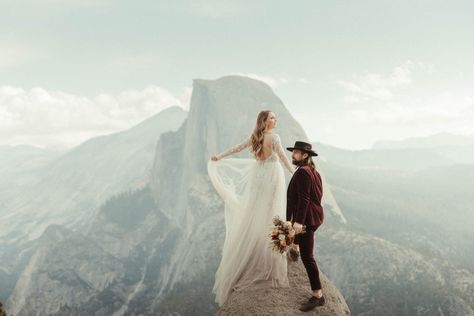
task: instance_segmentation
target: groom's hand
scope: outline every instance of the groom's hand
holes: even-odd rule
[[[295,231],[297,234],[302,232],[303,226],[302,224],[295,222],[293,225],[293,229],[294,227]]]

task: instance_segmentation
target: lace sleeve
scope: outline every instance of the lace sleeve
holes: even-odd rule
[[[275,134],[274,134],[273,138],[272,147],[275,152],[276,152],[280,159],[280,160],[290,172],[292,174],[296,171],[294,167],[290,162],[285,154],[285,153],[282,147],[281,142],[279,135]]]
[[[218,159],[222,159],[223,158],[234,154],[237,153],[250,146],[250,137],[249,137],[244,140],[244,141],[217,155]]]

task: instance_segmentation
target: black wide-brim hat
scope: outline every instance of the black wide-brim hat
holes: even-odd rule
[[[296,141],[294,147],[289,147],[285,148],[289,151],[294,151],[292,150],[297,149],[303,151],[307,153],[311,156],[318,156],[318,154],[312,150],[312,145],[308,143],[301,141]]]

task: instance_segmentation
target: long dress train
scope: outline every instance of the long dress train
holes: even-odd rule
[[[232,291],[239,291],[257,282],[274,287],[288,287],[287,266],[286,257],[271,250],[269,235],[272,224],[272,219],[276,214],[285,219],[286,198],[285,179],[283,169],[279,161],[283,162],[290,172],[295,171],[285,155],[278,135],[272,133],[272,153],[266,160],[229,158],[216,161],[208,161],[208,172],[214,187],[225,203],[225,222],[226,232],[221,261],[215,276],[215,282],[213,292],[216,296],[216,302],[221,306],[225,302]],[[250,146],[250,138],[220,155],[222,157],[238,152]]]

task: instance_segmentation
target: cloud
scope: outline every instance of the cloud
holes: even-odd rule
[[[309,115],[307,111],[295,113],[297,120],[304,126],[309,138],[313,141],[325,142],[340,147],[354,149],[361,149],[370,148],[377,140],[386,139],[399,140],[416,136],[427,136],[442,132],[464,135],[474,135],[474,96],[468,91],[452,93],[441,92],[430,97],[412,101],[409,105],[405,104],[387,103],[383,106],[378,106],[370,108],[354,107],[345,110],[331,111],[325,109],[320,112]]]
[[[472,119],[472,110],[474,106],[472,91],[461,87],[441,90],[431,86],[427,83],[427,78],[437,72],[434,66],[419,62],[408,61],[403,64],[395,67],[388,75],[382,75],[378,73],[367,73],[363,75],[355,75],[352,80],[341,80],[337,82],[346,92],[343,101],[354,106],[344,111],[352,118],[358,120],[363,124],[397,124],[402,125],[406,124],[429,125],[445,123],[461,120],[467,116]]]
[[[432,74],[435,71],[434,66],[419,62],[406,61],[404,64],[394,67],[390,73],[386,75],[378,73],[366,73],[362,75],[353,75],[352,80],[341,80],[337,81],[338,85],[344,88],[350,94],[344,97],[344,101],[347,103],[367,103],[373,101],[387,101],[392,100],[398,89],[412,85],[413,81],[413,73],[419,71]]]
[[[106,134],[126,129],[155,114],[168,107],[177,105],[187,109],[189,100],[188,91],[184,91],[184,96],[178,98],[165,89],[154,86],[149,86],[141,90],[127,90],[115,95],[109,94],[101,94],[90,98],[58,91],[51,91],[38,87],[27,90],[10,86],[1,86],[0,91],[0,144],[27,144],[42,147],[69,147],[74,146],[94,136]]]
[[[400,139],[416,136],[426,136],[441,132],[448,132],[456,134],[470,135],[474,134],[474,92],[469,84],[461,82],[439,84],[449,74],[441,73],[432,65],[424,63],[407,61],[401,65],[394,67],[385,73],[365,73],[353,75],[350,79],[343,78],[336,83],[341,89],[341,95],[342,107],[334,107],[332,111],[325,110],[319,114],[316,124],[307,119],[308,135],[316,140],[330,139],[329,143],[348,148],[368,148],[376,141],[382,139]],[[304,121],[304,112],[300,116]]]
[[[299,83],[308,84],[311,82],[307,79],[302,77],[301,77],[297,79]]]

